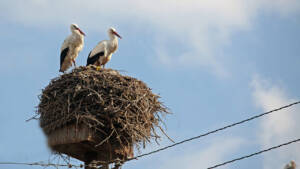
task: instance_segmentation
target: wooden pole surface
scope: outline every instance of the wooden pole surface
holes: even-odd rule
[[[97,169],[97,167],[94,163],[90,162],[85,162],[85,169]]]
[[[97,154],[94,152],[87,152],[84,154],[85,160],[86,158],[85,165],[85,169],[97,169],[97,166],[95,162],[94,161],[96,160]]]

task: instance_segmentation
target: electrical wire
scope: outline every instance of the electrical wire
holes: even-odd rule
[[[247,155],[240,157],[229,161],[223,162],[225,163],[218,164],[212,167],[207,168],[210,169],[211,169],[226,165],[230,163],[231,163],[241,160],[252,157],[253,156],[254,156],[270,151],[281,147],[284,146],[294,143],[295,143],[300,141],[300,139],[296,139],[291,141],[290,141],[286,143],[281,144],[267,149]]]
[[[276,112],[280,110],[285,109],[298,104],[300,103],[300,101],[298,101],[275,109],[259,114],[260,115],[253,116],[247,119],[234,123],[231,124],[215,130],[210,131],[200,135],[190,138],[184,140],[170,145],[147,153],[136,156],[132,158],[127,159],[126,161],[130,161],[134,159],[137,159],[141,157],[146,156],[162,151],[170,148],[184,143],[189,142],[196,139],[200,139],[201,138],[209,135],[235,126],[242,124],[246,122],[248,122],[266,115]]]

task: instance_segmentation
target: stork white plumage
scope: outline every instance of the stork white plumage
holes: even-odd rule
[[[284,169],[296,169],[296,163],[294,161],[290,161],[290,163],[285,166]]]
[[[82,50],[84,43],[84,37],[85,35],[79,27],[75,24],[71,24],[70,28],[72,33],[72,34],[67,37],[64,41],[61,48],[60,61],[60,70],[58,71],[62,72],[66,71],[72,64],[73,63],[76,68],[76,64],[75,60],[78,55],[78,53]]]
[[[118,46],[118,36],[121,40],[121,37],[116,31],[114,28],[109,28],[108,31],[108,33],[110,40],[104,40],[98,43],[90,53],[87,59],[87,66],[90,65],[96,65],[97,67],[97,69],[98,71],[103,64],[103,69],[108,61],[110,61],[112,54],[117,50]]]

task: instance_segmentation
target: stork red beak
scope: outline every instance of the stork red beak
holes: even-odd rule
[[[80,28],[76,28],[81,34],[85,36],[85,34]]]
[[[121,39],[123,38],[116,32],[114,30],[113,33],[114,34],[120,38]]]

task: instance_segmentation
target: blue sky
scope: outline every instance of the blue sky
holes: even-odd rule
[[[171,109],[174,114],[166,117],[167,132],[176,142],[254,115],[292,102],[300,98],[299,84],[300,48],[300,0],[294,0],[226,0],[222,1],[214,0],[158,1],[160,0],[146,1],[136,0],[103,2],[94,0],[82,1],[76,0],[54,1],[38,0],[1,0],[0,5],[0,45],[2,49],[0,68],[1,81],[0,86],[0,105],[2,109],[0,115],[0,161],[32,162],[39,161],[47,161],[52,155],[47,147],[46,139],[36,121],[24,122],[33,115],[38,102],[38,96],[51,79],[59,75],[59,51],[64,38],[70,34],[69,27],[70,23],[77,23],[86,34],[84,47],[77,60],[77,65],[85,65],[88,53],[100,40],[107,39],[106,30],[113,25],[123,38],[119,42],[119,49],[113,56],[107,67],[119,70],[125,70],[127,75],[136,77],[146,82],[154,91],[162,96],[162,101]],[[296,106],[287,110],[211,136],[172,148],[160,153],[127,163],[124,168],[165,169],[169,168],[178,169],[206,168],[215,164],[300,137],[298,122],[300,107]],[[267,169],[282,169],[285,164],[292,159],[300,164],[299,143],[272,152],[223,167],[225,169],[239,168],[248,169],[258,168]],[[0,165],[0,169],[13,168],[41,168],[30,166],[12,166]],[[141,152],[147,152],[159,147],[154,144]],[[172,144],[165,138],[161,141],[161,146]]]

